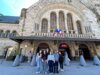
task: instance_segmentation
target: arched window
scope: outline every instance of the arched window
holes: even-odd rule
[[[13,31],[12,31],[11,35],[12,37],[17,35],[17,31],[15,30]]]
[[[68,29],[70,30],[74,30],[73,23],[72,15],[73,14],[69,13],[67,15],[67,21]]]
[[[48,32],[48,20],[44,18],[45,19],[42,19],[41,31],[41,32],[46,33]]]
[[[50,17],[50,25],[51,31],[57,29],[57,17],[55,12],[51,12]]]
[[[72,0],[68,0],[68,2],[72,2]]]
[[[8,38],[10,34],[10,30],[7,30],[5,33],[5,37]]]
[[[79,21],[76,22],[78,33],[78,34],[82,34],[81,22]]]
[[[59,28],[63,30],[65,30],[65,19],[64,14],[61,10],[59,13]]]
[[[3,34],[3,30],[0,30],[0,36],[1,38]]]

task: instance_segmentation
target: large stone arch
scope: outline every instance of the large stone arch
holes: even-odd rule
[[[64,52],[67,52],[69,58],[72,59],[72,52],[70,47],[71,47],[69,43],[65,42],[60,42],[58,45],[58,49],[59,51],[63,51],[64,49]],[[65,47],[62,47],[63,46]]]
[[[49,3],[45,4],[45,7],[44,4],[40,3],[42,4],[37,3],[34,7],[34,5],[32,6],[28,9],[28,13],[32,16],[34,16],[31,18],[34,18],[35,22],[41,21],[41,16],[46,12],[50,10],[57,9],[65,9],[73,12],[79,16],[83,21],[85,20],[83,14],[84,16],[84,14],[81,9],[80,9],[77,7],[73,5],[66,4],[61,2],[62,3],[58,2],[60,3],[56,3],[52,4],[54,3],[51,3],[47,4]],[[34,13],[32,14],[30,14],[30,11]],[[85,8],[84,6],[83,6],[82,4],[83,8]],[[87,9],[88,8],[86,8],[86,9]],[[35,9],[35,10],[34,11],[34,9]]]
[[[79,55],[83,55],[85,59],[86,59],[90,60],[92,57],[91,51],[88,45],[86,44],[79,44]]]
[[[37,53],[38,46],[43,43],[47,44],[50,50],[52,50],[51,45],[50,46],[51,42],[41,41],[39,42],[34,42],[35,47],[34,50],[35,50],[34,53]]]
[[[39,12],[35,15],[36,17],[34,18],[39,21],[40,21],[41,16],[46,12],[53,9],[63,9],[71,11],[78,15],[84,22],[83,13],[83,12],[72,6],[67,5],[63,4],[50,4],[52,5],[48,5],[48,6],[43,8],[39,10],[41,12]],[[37,16],[38,14],[38,18]],[[38,19],[36,19],[36,18],[37,18]]]

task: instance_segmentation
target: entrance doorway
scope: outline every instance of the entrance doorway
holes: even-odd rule
[[[46,50],[47,48],[50,52],[49,45],[46,43],[40,43],[38,46],[36,53],[37,53],[41,50]]]
[[[91,59],[91,55],[90,51],[86,45],[84,44],[80,44],[79,47],[79,52],[80,56],[82,53],[83,55],[86,60],[90,60]]]
[[[71,59],[71,54],[70,49],[68,45],[69,44],[63,43],[62,42],[59,46],[59,50],[65,57],[65,52],[67,52],[69,58]]]

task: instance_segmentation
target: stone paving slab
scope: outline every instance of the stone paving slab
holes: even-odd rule
[[[68,66],[65,66],[64,68],[64,72],[60,72],[59,74],[44,74],[47,75],[99,75],[100,73],[100,66],[93,65],[93,63],[94,62],[90,61],[86,64],[88,65],[84,67],[80,66],[78,61],[75,61],[71,62],[72,63]],[[14,62],[8,61],[3,61],[2,65],[0,62],[0,75],[45,75],[43,74],[36,74],[35,71],[35,67],[30,66],[28,63],[19,64],[21,65],[17,67],[12,67],[12,63]],[[1,63],[1,59],[0,61]]]

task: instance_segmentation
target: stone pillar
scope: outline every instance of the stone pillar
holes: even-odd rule
[[[97,55],[95,43],[92,44],[93,47],[94,55]]]
[[[32,58],[31,65],[32,66],[36,66],[36,52],[37,46],[35,42],[33,44],[33,49],[34,49]]]
[[[39,28],[39,32],[41,32],[42,20],[41,20]]]
[[[71,54],[73,60],[75,56],[75,47],[74,43],[75,42],[71,43]]]
[[[20,65],[20,57],[21,53],[20,46],[20,41],[18,44],[18,50],[17,48],[18,51],[15,59],[12,66],[15,67]]]
[[[100,65],[100,61],[97,55],[96,48],[96,46],[94,42],[93,44],[94,54],[93,59],[94,65],[98,65],[99,66]]]
[[[54,51],[57,50],[58,50],[57,41],[54,45],[54,41],[50,43],[50,49]]]
[[[48,31],[49,33],[51,29],[50,28],[50,17],[49,15],[48,22]]]
[[[75,18],[74,17],[72,18],[73,24],[73,30],[76,34],[76,31],[78,33],[76,22]]]
[[[59,29],[59,12],[55,13],[57,14],[57,29]]]
[[[35,50],[34,41],[32,45],[32,51],[34,55]]]
[[[65,28],[67,33],[68,33],[68,29],[67,22],[67,15],[68,14],[64,13],[65,19]]]

